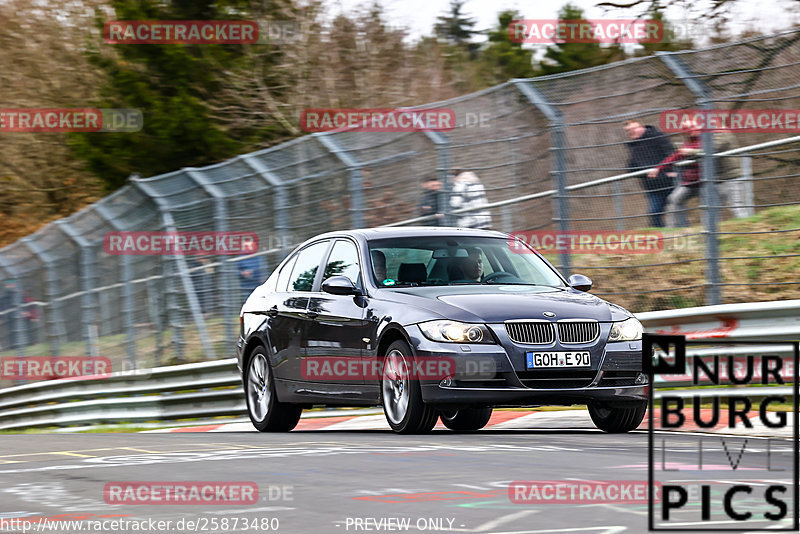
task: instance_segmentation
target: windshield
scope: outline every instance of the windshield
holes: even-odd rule
[[[564,282],[553,269],[529,249],[522,253],[519,247],[510,247],[508,239],[497,237],[460,237],[440,236],[424,237],[416,236],[373,240],[369,242],[372,276],[379,287],[449,285],[470,284],[514,284],[564,287]]]

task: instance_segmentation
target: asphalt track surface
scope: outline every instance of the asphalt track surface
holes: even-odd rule
[[[387,431],[299,431],[286,434],[261,434],[253,432],[6,435],[0,436],[0,521],[6,520],[3,532],[23,532],[22,523],[8,524],[8,519],[30,519],[29,532],[43,532],[39,517],[86,522],[111,517],[140,521],[172,520],[170,528],[131,530],[120,529],[115,532],[277,532],[300,533],[380,532],[613,533],[647,531],[647,503],[596,502],[581,504],[518,504],[509,499],[508,488],[511,481],[576,481],[647,480],[647,432],[639,431],[622,435],[611,435],[588,429],[489,430],[466,435],[439,429],[425,436],[399,436]],[[259,502],[253,505],[138,505],[107,504],[103,492],[106,483],[123,481],[251,481],[259,486]],[[713,466],[726,463],[719,436],[705,435],[705,471],[692,470],[697,452],[697,434],[671,434],[669,438],[669,465],[686,467],[673,475],[682,480],[707,481],[718,476]],[[772,468],[786,471],[766,473],[761,466],[766,440],[751,440],[739,468],[751,467],[750,479],[791,481],[792,441],[782,439],[772,442]],[[736,523],[725,516],[719,504],[712,505],[712,522],[700,525],[699,502],[693,501],[672,519],[682,521],[680,528],[736,528]],[[49,532],[112,532],[59,525]],[[255,519],[260,526],[243,530],[244,519],[251,528]],[[188,519],[197,522],[191,530],[185,526]],[[183,518],[182,530],[175,523]],[[220,526],[227,517],[227,529]]]

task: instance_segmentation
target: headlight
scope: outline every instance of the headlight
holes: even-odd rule
[[[613,322],[608,339],[609,342],[624,341],[633,341],[642,339],[643,328],[642,324],[635,318],[630,318],[620,322]]]
[[[488,328],[482,324],[472,324],[446,320],[436,320],[418,324],[423,333],[428,339],[439,342],[450,342],[473,343],[493,344],[494,340]]]

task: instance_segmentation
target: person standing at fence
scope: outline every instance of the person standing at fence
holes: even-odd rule
[[[628,171],[637,171],[652,168],[667,157],[673,152],[673,146],[665,134],[653,126],[643,124],[637,120],[626,120],[623,126],[630,139],[627,143],[629,152]],[[663,214],[667,199],[674,186],[674,181],[677,175],[668,167],[653,176],[649,175],[639,177],[643,190],[647,193],[650,224],[654,227],[664,227]]]
[[[430,175],[423,181],[422,186],[424,191],[421,199],[418,205],[418,215],[422,217],[429,216],[433,218],[427,220],[422,224],[433,226],[439,226],[444,216],[442,212],[442,182],[434,175]]]
[[[242,294],[242,298],[246,300],[250,293],[263,282],[265,277],[264,260],[264,256],[252,256],[236,262],[240,288]],[[251,247],[247,249],[243,247],[243,251],[253,253],[257,252],[250,242]]]
[[[485,188],[476,174],[472,172],[455,169],[453,173],[454,177],[450,201],[451,209],[476,208],[471,211],[458,215],[456,225],[460,227],[485,229],[491,227],[491,212],[487,209],[477,209],[488,204]]]
[[[6,280],[0,290],[0,350],[10,350],[16,348],[16,338],[14,309],[17,304],[17,285],[15,280]]]
[[[214,310],[216,301],[214,293],[214,285],[216,269],[211,264],[211,260],[209,257],[201,256],[197,258],[189,260],[189,266],[191,269],[191,278],[193,286],[203,313],[207,313]]]
[[[721,156],[716,159],[716,165],[718,190],[722,201],[730,210],[735,218],[748,217],[748,210],[745,204],[745,189],[748,185],[741,179],[742,174],[738,156]],[[736,147],[736,141],[734,135],[728,130],[719,129],[713,133],[714,149],[716,153],[726,152]]]
[[[681,224],[678,219],[678,213],[684,211],[686,202],[699,194],[700,176],[699,158],[695,158],[694,162],[682,167],[681,172],[681,183],[667,196],[666,212],[667,224],[672,227],[677,227]],[[654,177],[682,159],[693,158],[701,152],[701,144],[700,129],[695,122],[687,121],[682,126],[686,136],[685,142],[672,154],[660,162],[656,167],[648,172],[648,177]]]

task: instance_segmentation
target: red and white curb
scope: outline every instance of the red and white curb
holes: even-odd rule
[[[495,410],[489,422],[485,428],[489,430],[588,430],[597,430],[587,410],[540,411],[524,410]],[[369,415],[348,414],[338,415],[330,415],[337,412],[326,412],[324,416],[314,412],[308,412],[299,422],[294,431],[389,431],[390,428],[382,412]],[[757,417],[750,420],[754,428],[727,429],[722,422],[712,429],[700,428],[688,421],[682,428],[675,430],[773,437],[791,437],[793,430],[789,424],[786,428],[767,428]],[[250,422],[238,422],[162,429],[145,431],[153,433],[206,432],[252,432],[256,431]],[[638,430],[646,430],[649,422],[647,414]],[[710,416],[710,410],[703,410],[703,419],[708,420]],[[439,421],[434,429],[446,430],[445,426]],[[719,420],[723,420],[722,413]]]
[[[586,410],[570,410],[551,412],[495,410],[486,428],[495,429],[595,428]],[[371,415],[347,415],[318,417],[312,412],[300,420],[294,431],[312,431],[323,430],[328,431],[391,430],[383,413]],[[256,431],[250,422],[242,422],[174,428],[169,428],[146,431],[154,433],[175,432],[252,432]],[[446,429],[442,423],[438,422],[435,429]]]

